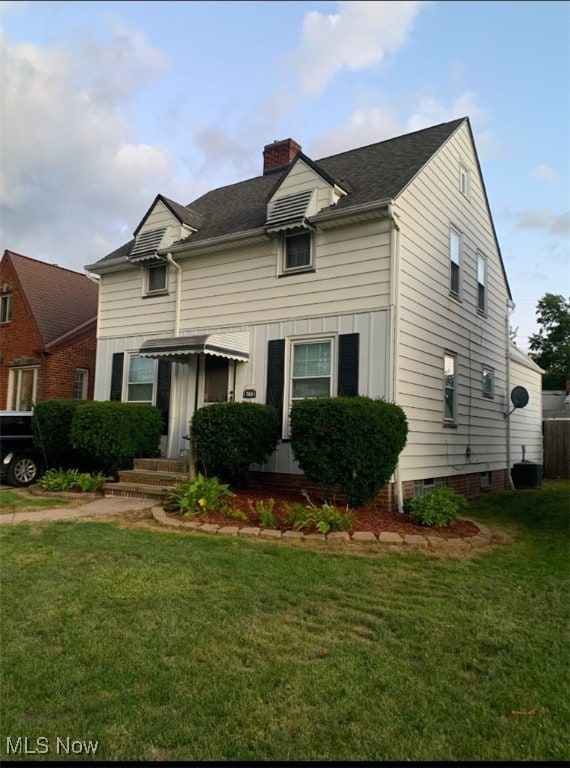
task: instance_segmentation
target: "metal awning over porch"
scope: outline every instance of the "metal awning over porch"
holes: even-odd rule
[[[248,332],[231,332],[202,335],[184,336],[156,339],[149,339],[142,344],[139,350],[139,355],[150,358],[161,359],[170,359],[177,362],[184,362],[189,356],[202,353],[214,356],[222,357],[240,362],[247,362],[249,358],[250,337]]]

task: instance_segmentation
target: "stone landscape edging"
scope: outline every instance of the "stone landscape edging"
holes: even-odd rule
[[[470,522],[477,527],[478,533],[470,537],[462,538],[445,538],[429,533],[424,536],[419,534],[402,534],[392,531],[381,531],[378,536],[370,531],[357,531],[352,534],[346,532],[316,533],[308,534],[298,531],[282,531],[251,526],[223,525],[195,522],[176,519],[166,513],[162,506],[154,506],[151,511],[154,519],[162,525],[179,529],[212,534],[262,538],[272,540],[311,540],[352,542],[362,544],[377,544],[402,545],[424,548],[444,546],[469,549],[489,544],[492,538],[492,531],[486,526],[468,518],[459,519]]]

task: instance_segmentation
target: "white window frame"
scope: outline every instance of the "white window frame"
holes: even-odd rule
[[[131,368],[131,362],[134,358],[143,357],[138,352],[134,351],[126,353],[126,363],[123,378],[123,388],[122,401],[138,404],[147,404],[156,405],[158,370],[158,363],[157,359],[147,358],[142,359],[150,359],[154,366],[154,372],[152,384],[152,396],[151,400],[133,400],[129,399],[129,387],[131,383],[130,376]],[[131,382],[134,384],[137,382]],[[144,382],[148,384],[149,382]]]
[[[145,266],[144,279],[144,295],[149,296],[164,295],[168,293],[168,278],[169,274],[168,269],[168,264],[165,262],[150,262]],[[164,286],[159,288],[151,289],[150,286],[150,278],[151,272],[158,269],[164,269]]]
[[[7,294],[3,294],[0,298],[0,323],[2,324],[9,323],[12,318],[12,294],[11,293]]]
[[[470,200],[470,192],[471,182],[470,173],[464,164],[460,164],[459,171],[459,189],[463,196]]]
[[[495,391],[495,381],[494,370],[492,367],[485,365],[482,366],[482,371],[481,388],[482,396],[487,399],[494,399]],[[491,384],[490,392],[486,391],[485,386],[485,382],[488,378],[490,380]]]
[[[338,357],[338,336],[335,334],[311,334],[286,338],[285,374],[285,383],[284,402],[287,406],[284,410],[283,437],[287,440],[290,436],[290,414],[293,401],[293,367],[294,351],[295,347],[305,344],[318,343],[329,343],[331,347],[331,369],[329,377],[329,396],[333,396],[337,389],[338,384],[337,379]],[[296,398],[297,401],[305,398]]]
[[[293,274],[314,271],[315,254],[314,233],[310,230],[305,229],[301,230],[285,230],[281,239],[281,274]],[[298,237],[304,237],[308,238],[309,244],[309,260],[308,264],[304,264],[299,266],[287,267],[287,245],[288,241]]]
[[[443,388],[444,392],[443,403],[444,410],[443,414],[444,418],[444,424],[447,426],[455,426],[457,423],[458,372],[457,355],[447,350],[444,354],[443,379]],[[448,360],[453,362],[453,387],[448,387],[447,380],[447,366]],[[448,402],[447,393],[450,388],[453,392],[452,413],[449,417],[447,414],[447,404]]]
[[[37,393],[39,366],[20,366],[9,369],[9,374],[7,400],[6,406],[8,410],[32,410],[37,400]],[[21,374],[25,371],[33,371],[32,398],[32,403],[24,408],[20,408],[19,401],[21,397],[22,379]]]
[[[477,255],[476,267],[477,273],[477,312],[482,315],[487,315],[488,293],[488,282],[487,259],[482,253],[478,252]],[[483,294],[483,304],[481,307],[481,287]],[[481,282],[481,276],[480,267],[482,271],[483,282]]]
[[[80,368],[75,369],[74,394],[74,399],[82,400],[86,400],[88,396],[89,373],[88,369]],[[77,385],[80,383],[81,390]]]
[[[449,230],[448,247],[449,269],[449,292],[450,296],[458,300],[461,298],[462,278],[463,244],[462,236],[459,230],[451,225]],[[453,289],[454,275],[453,265],[457,266],[457,291]],[[457,242],[457,261],[454,257],[454,242]]]

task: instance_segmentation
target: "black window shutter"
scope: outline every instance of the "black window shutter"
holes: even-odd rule
[[[359,374],[359,333],[353,333],[349,334],[340,334],[339,339],[338,380],[338,396],[357,396],[359,384],[358,378]]]
[[[168,431],[169,408],[170,402],[171,374],[171,369],[172,365],[170,361],[166,360],[159,360],[158,366],[157,385],[157,390],[156,405],[162,413],[163,421],[163,427],[162,434],[166,435]]]
[[[278,411],[282,420],[283,410],[284,382],[285,350],[285,339],[268,341],[267,366],[267,380],[266,403],[274,406]]]
[[[110,395],[110,401],[121,401],[123,378],[124,354],[123,352],[113,353],[112,362],[111,384]]]

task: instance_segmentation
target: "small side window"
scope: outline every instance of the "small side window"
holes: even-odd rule
[[[167,264],[151,264],[146,269],[146,295],[152,295],[167,292]]]
[[[461,192],[466,198],[470,199],[470,175],[468,170],[462,165],[460,165],[459,178],[459,187]]]
[[[6,323],[11,321],[12,313],[12,294],[7,294],[0,297],[0,323]]]
[[[299,232],[289,233],[284,236],[283,255],[283,273],[312,270],[313,266],[313,252],[312,233],[305,231]]]
[[[483,397],[490,399],[494,399],[494,371],[491,367],[483,366],[482,373],[482,393]]]
[[[477,308],[479,313],[485,314],[487,309],[487,268],[486,259],[480,254],[478,254],[477,259]]]
[[[460,293],[461,277],[460,271],[461,269],[461,237],[459,233],[451,228],[449,238],[450,279],[450,293],[455,298],[459,298]]]

